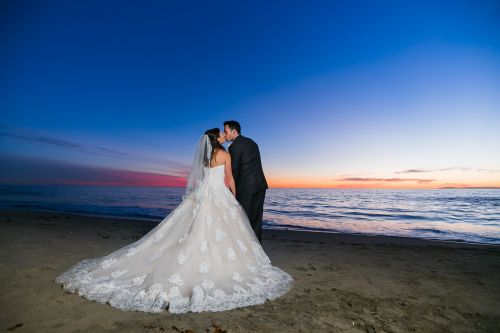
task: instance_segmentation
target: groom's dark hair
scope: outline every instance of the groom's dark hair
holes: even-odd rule
[[[227,125],[231,130],[235,130],[239,133],[237,134],[241,134],[241,127],[239,123],[239,122],[232,120],[228,121],[225,121],[224,124],[225,127]]]

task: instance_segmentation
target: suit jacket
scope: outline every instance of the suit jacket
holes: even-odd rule
[[[233,177],[235,181],[237,197],[251,194],[268,189],[268,185],[262,168],[260,153],[258,146],[252,139],[239,135],[228,148],[229,152],[231,156]]]

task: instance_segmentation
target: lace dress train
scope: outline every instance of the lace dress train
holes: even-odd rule
[[[174,313],[229,310],[234,308],[264,303],[267,299],[274,300],[287,292],[293,284],[292,276],[272,264],[257,239],[242,208],[224,184],[224,166],[210,168],[207,185],[192,193],[182,201],[180,205],[153,229],[140,239],[104,257],[84,259],[54,279],[66,290],[100,303],[107,303],[119,309],[152,312],[167,310]]]

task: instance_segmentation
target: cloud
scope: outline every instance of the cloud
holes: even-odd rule
[[[169,169],[170,172],[182,177],[186,177],[188,173],[189,167],[190,166],[169,160],[160,159],[147,156],[140,156],[100,146],[93,145],[89,145],[73,142],[66,140],[38,134],[31,131],[10,128],[6,126],[0,126],[0,136],[12,138],[30,142],[32,143],[49,145],[71,150],[82,153],[101,156],[118,159],[145,162],[162,166]]]
[[[398,171],[394,173],[420,173],[431,172],[432,170],[413,169],[408,169],[410,170]]]
[[[382,178],[362,177],[347,177],[343,178],[340,178],[336,180],[338,181],[359,182],[409,182],[407,181],[413,182],[417,182],[421,184],[425,183],[429,183],[435,181],[434,179],[425,179],[403,178]]]
[[[147,172],[141,172],[101,167],[87,166],[70,163],[34,157],[30,157],[6,154],[0,155],[0,183],[5,184],[22,184],[33,185],[37,184],[52,185],[91,185],[114,186],[154,186],[177,187],[184,187],[186,182],[186,178],[168,174],[162,174]]]
[[[397,171],[393,173],[399,174],[403,173],[422,173],[431,172],[448,171],[457,170],[462,171],[466,171],[487,172],[492,172],[490,173],[500,172],[500,170],[498,169],[484,169],[480,168],[460,167],[447,167],[449,168],[429,169],[410,169],[401,171]]]

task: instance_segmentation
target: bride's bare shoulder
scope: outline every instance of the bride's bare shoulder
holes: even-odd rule
[[[225,156],[230,154],[224,149],[217,149],[217,153],[216,151],[217,154],[221,154],[221,156]]]
[[[215,158],[218,163],[225,163],[225,162],[230,156],[230,154],[226,151],[222,149],[219,149],[216,151]]]

